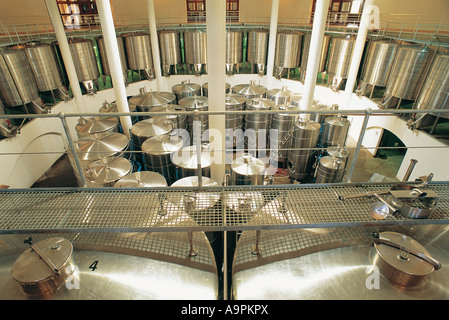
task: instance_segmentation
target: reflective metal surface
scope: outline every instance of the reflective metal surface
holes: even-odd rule
[[[345,78],[348,76],[349,68],[355,43],[355,37],[348,36],[346,37],[337,37],[333,38],[332,43],[331,49],[327,66],[327,71],[330,76],[337,77]]]
[[[196,110],[201,111],[208,111],[208,97],[198,96],[189,96],[182,99],[178,101],[178,104],[186,109],[186,111],[192,111]],[[208,141],[209,137],[206,130],[210,129],[209,128],[209,115],[200,115],[199,118],[200,123],[200,127],[201,141]],[[190,134],[190,144],[195,143],[195,137],[193,136],[194,128],[194,115],[187,115],[187,129]]]
[[[78,138],[82,138],[84,136],[97,133],[108,132],[118,132],[119,126],[119,121],[117,117],[98,117],[84,118],[84,117],[79,119],[77,125],[75,126],[75,130],[77,134]]]
[[[150,79],[153,77],[153,61],[151,47],[150,38],[149,34],[141,33],[132,33],[123,35],[127,57],[128,69],[133,70],[140,71],[144,71],[147,78]]]
[[[189,65],[193,65],[194,69],[194,72],[198,74],[202,72],[202,66],[207,64],[207,34],[205,30],[189,30],[184,33],[185,57],[185,62]]]
[[[231,148],[239,143],[239,147],[243,147],[243,131],[241,133],[238,129],[243,130],[244,123],[244,115],[234,114],[226,114],[225,117],[225,127],[227,131],[226,136],[226,148]],[[238,110],[245,110],[246,102],[247,101],[246,97],[238,94],[227,94],[225,98],[225,107],[227,111]]]
[[[141,146],[147,139],[155,136],[159,136],[164,135],[170,133],[173,129],[173,125],[171,121],[167,119],[163,118],[152,118],[144,120],[138,122],[131,127],[130,133],[131,133],[134,146],[137,150],[141,150]]]
[[[425,246],[432,256],[441,262],[444,267],[429,275],[421,286],[411,289],[406,289],[393,285],[376,267],[374,261],[375,250],[371,245],[371,233],[377,228],[356,228],[316,229],[269,231],[261,231],[259,241],[260,255],[253,255],[250,249],[256,242],[256,231],[244,231],[239,240],[234,257],[232,296],[237,300],[289,300],[294,299],[327,300],[346,300],[350,299],[361,300],[436,300],[449,298],[449,291],[445,285],[449,279],[449,274],[443,265],[449,263],[447,242],[449,230],[447,226],[406,226],[404,227],[380,227],[381,230],[394,230],[412,237]],[[270,215],[275,219],[275,213]]]
[[[92,40],[81,38],[70,38],[69,41],[69,45],[78,78],[79,82],[95,80],[98,79],[100,75],[94,50]]]
[[[168,114],[164,116],[152,116],[152,118],[157,118],[155,119],[164,118],[170,120],[173,124],[173,128],[182,130],[183,129],[187,129],[187,115],[178,114],[174,114],[174,112],[185,111],[186,111],[185,107],[182,107],[178,105],[174,104],[165,104],[167,105],[157,106],[152,108],[151,111],[154,112],[165,112]]]
[[[287,137],[287,135],[293,126],[297,115],[289,113],[277,113],[272,115],[271,119],[270,136],[270,149],[274,150],[276,145],[279,150],[277,156],[279,160],[284,161],[288,156],[288,150],[281,150],[284,149],[289,149],[291,146],[291,137],[284,141]],[[300,108],[294,105],[283,104],[281,105],[276,105],[273,110],[298,111],[299,113]]]
[[[129,146],[129,140],[124,134],[112,132],[105,132],[103,133],[93,134],[84,136],[75,142],[75,146],[80,160],[85,161],[92,161],[100,159],[106,157],[123,155]]]
[[[310,32],[303,36],[302,41],[303,47],[301,55],[301,61],[300,65],[301,69],[301,78],[304,82],[307,68],[307,64],[309,55],[311,36]],[[318,69],[318,73],[326,71],[326,64],[328,57],[330,44],[331,44],[332,37],[328,35],[324,35],[322,47],[319,62]]]
[[[265,86],[258,84],[256,84],[254,80],[250,80],[249,84],[242,84],[236,85],[232,87],[232,92],[238,94],[240,94],[244,96],[248,99],[255,98],[262,98],[266,97],[267,88]]]
[[[101,37],[96,39],[101,62],[103,70],[102,70],[104,75],[111,75],[111,72],[107,56],[107,54],[105,46],[103,37]],[[126,81],[127,70],[128,70],[123,37],[119,36],[117,36],[117,43],[119,51],[119,54],[121,65],[122,70]]]
[[[125,188],[136,187],[166,187],[167,185],[166,179],[160,174],[156,172],[148,171],[141,171],[137,172],[131,173],[118,180],[114,185],[114,187],[121,187]]]
[[[62,234],[73,243],[73,256],[77,264],[74,274],[53,295],[44,298],[56,300],[210,300],[218,299],[218,279],[215,261],[209,242],[203,232],[194,232],[191,243],[197,256],[188,255],[191,246],[188,232],[170,232],[168,233],[129,233]],[[11,269],[15,260],[24,249],[23,236],[8,235],[1,237],[2,249],[0,253],[0,298],[4,300],[29,300],[42,299],[42,297],[21,293],[19,286],[11,277]],[[165,216],[159,216],[160,224],[170,224],[175,216],[182,216],[181,211],[169,210]],[[45,239],[52,235],[33,235],[33,239]],[[184,214],[185,222],[193,219]]]
[[[177,176],[180,178],[183,178],[197,175],[198,167],[198,158],[196,150],[196,144],[191,146],[185,147],[179,151],[174,153],[172,157],[172,162],[176,165],[178,172]],[[212,161],[209,146],[208,144],[202,144],[201,147],[201,152],[200,156],[202,176],[210,177],[210,166]]]
[[[267,51],[268,45],[269,31],[264,29],[255,29],[248,31],[247,37],[247,56],[246,60],[251,64],[252,70],[254,65],[258,66],[257,67],[257,72],[264,75],[267,58]]]
[[[328,156],[324,156],[319,159],[316,170],[315,174],[316,178],[315,183],[337,183],[341,182],[345,171],[345,166],[344,162],[340,159],[336,157]]]
[[[237,74],[239,71],[239,66],[243,61],[243,32],[236,30],[227,30],[226,33],[226,55],[225,53],[226,69],[227,73],[232,74],[235,65],[237,69]]]
[[[180,38],[179,32],[171,30],[162,30],[158,32],[159,45],[162,65],[164,75],[170,75],[170,67],[174,66],[175,73],[177,74],[176,65],[181,63],[182,61]]]
[[[243,155],[235,159],[231,164],[230,185],[263,185],[264,181],[266,164],[261,160],[254,157],[251,154],[245,153]]]
[[[338,117],[329,117],[324,120],[322,133],[320,137],[320,145],[325,148],[332,146],[338,146],[342,147],[345,146],[350,124],[350,122],[346,116],[342,116]]]
[[[173,93],[176,94],[176,98],[178,99],[178,103],[182,98],[188,97],[195,96],[201,96],[201,86],[198,84],[194,83],[190,83],[190,81],[182,81],[181,84],[174,85],[172,88]]]
[[[286,86],[282,86],[282,88],[278,89],[272,89],[267,91],[267,98],[272,100],[274,101],[276,105],[281,105],[290,103],[290,99],[293,94],[292,91],[288,90]]]
[[[88,187],[113,187],[118,180],[131,173],[133,168],[131,161],[122,157],[106,157],[89,163],[85,172],[85,175],[87,182]]]
[[[158,106],[162,106],[168,104],[174,104],[176,101],[176,97],[173,93],[169,92],[158,91],[154,92],[154,91],[147,92],[145,87],[139,89],[139,94],[130,98],[129,103],[130,107],[135,108],[139,112],[147,112],[151,111],[154,107]],[[150,118],[147,116],[140,116],[144,119]]]
[[[281,31],[277,32],[276,39],[276,49],[274,65],[278,67],[289,68],[295,68],[299,67],[300,57],[301,51],[302,33],[294,31]]]

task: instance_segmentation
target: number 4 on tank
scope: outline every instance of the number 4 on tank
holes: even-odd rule
[[[95,271],[97,269],[98,261],[94,261],[89,267],[92,271]]]

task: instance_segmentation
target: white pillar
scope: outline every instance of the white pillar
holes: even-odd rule
[[[154,5],[154,0],[147,0],[147,10],[148,14],[149,32],[150,36],[152,53],[154,69],[155,69],[155,75],[157,87],[158,90],[161,90],[161,79],[162,75],[161,70],[161,63],[159,46],[158,37],[157,31],[156,20]]]
[[[109,0],[97,0],[97,7],[100,20],[103,37],[108,61],[111,71],[111,76],[114,92],[115,93],[118,112],[125,113],[129,112],[129,108],[125,86],[123,79],[123,71],[118,47],[116,34]],[[130,136],[129,130],[131,129],[132,124],[130,116],[121,116],[120,119],[124,135]]]
[[[350,105],[354,89],[356,83],[357,77],[366,41],[371,12],[370,6],[374,4],[374,0],[366,0],[364,5],[356,40],[347,79],[346,83],[345,92],[345,100],[347,105],[342,107],[348,108]]]
[[[206,7],[207,46],[208,94],[209,111],[225,111],[225,86],[226,80],[225,65],[226,61],[225,57],[226,41],[226,1],[206,0]],[[211,165],[211,178],[220,184],[223,180],[225,172],[225,115],[211,115],[209,118],[209,128],[216,130],[220,135],[210,134],[210,146],[214,153],[212,158],[213,162]]]
[[[303,99],[300,101],[301,109],[306,110],[311,108],[313,100],[316,83],[317,75],[324,38],[324,34],[328,13],[329,4],[330,0],[317,0],[314,16],[308,59],[306,69],[307,70],[306,74]],[[310,119],[310,114],[304,114],[303,119]]]
[[[273,76],[274,68],[275,55],[276,41],[277,32],[278,18],[279,4],[279,0],[272,0],[270,23],[269,40],[268,44],[267,67],[267,77],[269,82]]]
[[[83,113],[87,112],[79,83],[79,81],[73,61],[69,46],[60,14],[56,0],[45,0],[45,2],[53,27],[55,34],[61,53],[64,64],[74,98],[79,113]]]

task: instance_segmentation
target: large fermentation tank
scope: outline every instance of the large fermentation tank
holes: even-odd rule
[[[176,101],[176,97],[174,93],[168,92],[152,92],[154,91],[147,92],[145,87],[139,89],[139,94],[130,98],[128,102],[130,108],[134,109],[138,112],[150,112],[155,107],[162,106],[168,104],[174,104]],[[138,116],[142,119],[146,119],[150,118],[150,116]]]
[[[228,74],[233,74],[235,66],[237,73],[239,73],[240,66],[243,61],[243,32],[236,30],[226,30],[226,57],[225,55],[226,62],[226,70]]]
[[[185,59],[186,64],[189,68],[193,65],[194,73],[197,74],[201,74],[203,71],[203,64],[206,74],[207,72],[207,34],[205,30],[198,29],[196,30],[189,30],[184,33]]]
[[[271,123],[271,114],[246,113],[245,118],[245,143],[248,149],[248,152],[258,157],[263,157],[267,156],[269,145],[269,131]],[[273,109],[275,105],[274,101],[266,98],[253,98],[247,100],[246,107],[246,111],[268,111]]]
[[[44,92],[50,91],[52,95],[55,89],[59,98],[68,100],[69,94],[63,83],[60,67],[56,57],[55,50],[52,44],[46,43],[38,43],[30,42],[23,47],[39,91]]]
[[[307,181],[311,179],[312,167],[318,154],[316,149],[320,132],[321,126],[320,124],[314,121],[308,121],[300,120],[293,125],[294,131],[291,140],[291,149],[288,154],[288,164],[289,178],[301,181]]]
[[[168,76],[172,73],[171,69],[173,65],[174,74],[177,74],[177,65],[182,63],[181,47],[180,40],[180,32],[173,30],[162,30],[158,32],[159,45],[161,58],[162,70],[164,76]]]
[[[185,97],[178,101],[178,104],[186,109],[186,111],[196,111],[194,110],[203,111],[208,111],[208,98],[201,96],[194,96],[192,97]],[[200,133],[202,142],[209,141],[208,129],[209,129],[209,115],[200,115],[198,120],[200,121]],[[194,135],[194,120],[195,120],[193,115],[187,115],[187,130],[189,131],[190,139],[190,144],[193,145],[196,141]]]
[[[254,66],[256,66],[256,70],[259,75],[264,75],[266,67],[267,59],[268,41],[269,35],[269,31],[264,29],[254,29],[247,32],[247,56],[246,61],[251,64],[251,73],[255,72],[254,71]]]
[[[202,86],[202,95],[207,97],[208,95],[208,83],[204,83]],[[230,84],[226,82],[225,85],[225,92],[226,94],[230,93],[231,89],[231,85]]]
[[[449,238],[447,225],[442,226],[430,225],[411,226],[387,226],[339,228],[325,228],[290,230],[263,230],[258,233],[250,230],[242,232],[235,250],[232,279],[232,296],[234,300],[370,300],[374,301],[399,300],[446,300],[449,296],[449,289],[441,283],[447,283],[449,275],[444,266],[448,259],[448,248],[445,244]],[[260,215],[256,215],[250,223],[258,224],[257,217],[262,221],[275,221],[279,219],[278,207],[271,203],[260,210]],[[431,257],[439,262],[442,267],[437,270],[428,262],[415,256],[402,254],[405,259],[400,258],[401,253],[400,244]],[[414,287],[399,285],[393,281],[415,279],[424,274],[425,281]],[[373,236],[376,232],[385,238],[393,240],[393,246],[385,244],[373,245]],[[262,250],[260,255],[254,255],[250,249],[257,244]],[[289,206],[287,201],[287,211],[281,215],[293,220],[295,215],[288,212]],[[389,272],[381,265],[387,261],[392,267]]]
[[[182,98],[194,96],[201,96],[201,86],[198,84],[194,83],[190,83],[190,81],[184,80],[179,84],[172,86],[172,92],[175,94],[178,101],[182,99]]]
[[[324,156],[319,158],[316,169],[315,174],[315,183],[337,183],[342,182],[343,177],[345,172],[345,168],[344,164],[342,160],[336,157],[328,156]]]
[[[199,165],[198,160],[202,163],[200,164],[201,170],[201,176],[211,177],[210,169],[211,161],[212,161],[210,149],[208,144],[202,144],[200,148],[200,159],[198,159],[197,146],[195,145],[182,148],[179,152],[175,152],[172,157],[172,161],[175,165],[177,170],[177,178],[183,178],[198,175],[198,169]]]
[[[276,113],[271,116],[270,138],[270,156],[272,160],[276,160],[281,163],[277,165],[284,166],[288,157],[289,149],[291,145],[291,139],[292,129],[296,118],[299,114],[291,113],[282,113],[282,111],[286,111],[290,112],[295,111],[299,112],[299,107],[292,105],[285,104],[281,105],[276,105],[273,110],[278,110],[281,112]],[[272,153],[276,155],[277,159],[272,158]]]
[[[300,65],[301,71],[301,81],[305,81],[308,60],[310,47],[311,38],[311,34],[309,33],[304,35],[302,43],[303,43],[303,47],[301,57],[301,61]],[[324,35],[322,47],[319,59],[318,69],[317,73],[322,73],[326,71],[326,63],[328,58],[330,43],[331,45],[332,37],[329,35]]]
[[[69,45],[72,57],[78,78],[78,79],[83,85],[85,89],[89,94],[95,92],[95,84],[98,89],[98,79],[100,75],[94,49],[92,40],[83,38],[70,38],[69,41]]]
[[[267,91],[267,98],[272,100],[274,101],[276,105],[281,105],[288,104],[290,103],[290,99],[293,94],[290,90],[288,90],[286,86],[282,86],[282,88],[280,89],[272,89]]]
[[[158,115],[151,117],[156,119],[163,118],[170,120],[173,124],[173,130],[179,130],[170,134],[175,135],[173,134],[180,135],[184,134],[184,130],[187,130],[187,115],[177,114],[177,112],[185,112],[186,110],[185,108],[175,104],[165,104],[167,105],[157,106],[151,109],[152,112],[163,112],[167,115]]]
[[[418,45],[406,45],[399,48],[394,61],[390,75],[387,82],[385,94],[380,104],[380,108],[388,108],[395,107],[399,108],[403,99],[408,100],[415,100],[418,95],[435,53],[429,48]]]
[[[346,142],[350,125],[350,122],[345,114],[337,117],[328,117],[324,120],[323,127],[320,139],[320,146],[324,148],[335,146],[344,147]]]
[[[180,151],[183,146],[183,142],[181,137],[165,134],[163,135],[155,136],[145,140],[141,147],[143,154],[143,161],[145,170],[157,172],[163,175],[169,185],[175,182],[177,178],[176,173],[176,167],[172,160],[172,158],[175,153]]]
[[[343,85],[345,83],[348,76],[350,66],[353,52],[356,40],[354,36],[346,36],[344,37],[337,37],[333,38],[331,48],[327,65],[327,71],[329,75],[329,84],[333,90],[339,90]]]
[[[130,131],[133,143],[134,149],[137,151],[141,150],[141,147],[145,140],[152,137],[157,136],[168,134],[173,130],[173,125],[171,121],[167,119],[161,118],[150,118],[138,122],[131,127]]]
[[[39,96],[38,89],[24,51],[20,49],[7,49],[2,51],[0,58],[0,96],[6,108],[23,108],[25,112],[38,113],[46,113],[48,110],[43,104]]]
[[[226,136],[225,141],[226,149],[232,149],[235,145],[239,150],[244,148],[243,134],[244,115],[242,114],[225,114],[225,120]],[[227,94],[225,98],[225,105],[226,111],[241,111],[245,110],[246,102],[246,97],[238,94]]]
[[[421,110],[428,110],[449,109],[449,100],[448,96],[449,88],[449,53],[438,53],[433,63],[419,95],[414,105],[414,109]],[[449,112],[445,113],[423,114],[416,114],[416,118],[410,121],[409,124],[412,128],[418,128],[430,121],[433,122],[435,117],[440,118],[449,119]]]
[[[230,185],[263,185],[265,176],[265,169],[266,167],[264,162],[248,153],[245,153],[241,156],[236,158],[231,164]]]
[[[231,91],[236,94],[240,94],[244,96],[248,99],[255,98],[265,98],[267,93],[267,89],[265,86],[258,84],[253,80],[250,80],[249,84],[242,84],[236,85],[232,87]]]
[[[397,42],[388,40],[377,40],[370,42],[366,59],[364,64],[360,83],[356,92],[366,96],[369,93],[370,98],[371,97],[376,86],[385,87],[390,73],[399,44]]]
[[[96,39],[101,62],[103,70],[103,75],[111,76],[111,71],[107,55],[107,51],[105,45],[103,37],[100,37]],[[117,43],[119,52],[119,56],[121,64],[121,67],[124,78],[124,82],[127,83],[127,78],[128,70],[123,37],[117,35]]]
[[[143,74],[146,79],[151,80],[154,76],[154,67],[151,46],[150,38],[149,34],[143,33],[131,33],[123,35],[127,57],[128,69],[133,70],[139,72],[139,75]]]
[[[289,78],[290,69],[298,68],[300,62],[301,46],[302,38],[303,34],[299,32],[295,31],[279,31],[276,36],[276,48],[274,64],[275,67],[274,76],[281,77],[285,72]]]

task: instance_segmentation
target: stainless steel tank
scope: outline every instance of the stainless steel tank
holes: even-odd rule
[[[288,154],[288,163],[287,165],[290,178],[301,181],[308,181],[311,177],[312,167],[318,154],[317,150],[313,149],[317,147],[321,126],[321,125],[314,121],[306,121],[300,120],[294,124],[294,130],[291,142],[291,149]]]
[[[346,115],[334,117],[329,117],[324,120],[322,132],[320,139],[320,147],[326,148],[331,146],[335,146],[344,147],[346,142],[347,137],[350,125],[350,121],[348,120]]]
[[[207,97],[208,95],[208,83],[204,83],[202,86],[202,95]],[[230,93],[231,87],[232,86],[228,83],[225,83],[225,92],[226,94]]]
[[[57,90],[57,94],[60,99],[68,99],[69,94],[65,86],[64,86],[59,65],[53,45],[48,43],[38,43],[32,42],[25,45],[24,50],[38,88],[39,92],[45,92],[50,91],[53,95],[53,90]]]
[[[186,109],[186,111],[192,111],[196,110],[201,111],[208,111],[208,98],[201,96],[194,96],[192,97],[185,97],[178,101],[178,104]],[[209,127],[209,115],[200,115],[199,118],[200,123],[200,127],[201,141],[209,141],[208,131]],[[195,144],[195,137],[193,136],[194,130],[194,115],[188,115],[187,118],[187,130],[189,131],[191,144]]]
[[[249,84],[242,84],[236,85],[232,87],[232,93],[240,94],[244,96],[248,99],[255,98],[264,98],[266,97],[267,89],[264,85],[256,84],[254,80],[250,80]]]
[[[172,161],[177,168],[177,178],[183,178],[198,175],[198,157],[196,149],[196,144],[192,146],[184,147],[179,151],[174,153],[172,157]],[[210,172],[211,158],[210,149],[208,144],[201,144],[201,152],[200,156],[202,176],[209,177],[210,179]]]
[[[270,138],[270,158],[272,155],[272,153],[276,154],[278,162],[285,163],[288,157],[289,149],[291,145],[291,132],[296,118],[299,114],[289,113],[282,113],[282,111],[300,111],[299,107],[292,105],[285,104],[283,105],[276,105],[273,110],[277,110],[281,112],[276,113],[271,116]]]
[[[248,153],[244,153],[241,157],[236,158],[231,164],[230,185],[264,185],[265,171],[266,166],[264,162]]]
[[[267,61],[268,41],[269,35],[269,30],[261,29],[254,29],[247,32],[247,56],[246,60],[251,64],[251,73],[253,73],[254,66],[257,66],[256,72],[261,75],[265,74],[265,70]]]
[[[310,32],[304,35],[302,43],[304,48],[302,49],[300,66],[301,70],[301,81],[305,81],[308,60],[310,47],[311,36]],[[329,54],[329,49],[332,41],[332,37],[328,35],[324,35],[322,47],[319,60],[318,68],[317,72],[322,73],[326,71],[326,64]]]
[[[79,81],[81,82],[88,93],[92,93],[96,91],[95,86],[96,85],[98,89],[98,79],[100,75],[94,49],[92,40],[88,39],[80,38],[72,38],[68,40],[72,57],[78,78]]]
[[[151,46],[150,38],[149,34],[143,33],[137,32],[139,33],[131,33],[123,35],[125,45],[128,67],[129,70],[133,70],[139,72],[139,76],[142,73],[145,78],[149,80],[154,78],[154,67]]]
[[[107,157],[92,162],[88,165],[85,174],[86,179],[88,187],[113,187],[118,180],[131,173],[133,168],[131,161],[125,158],[121,157]]]
[[[437,54],[425,81],[413,108],[419,110],[428,110],[449,109],[449,101],[448,97],[449,87],[449,54],[444,53]],[[429,122],[424,118],[430,117],[426,114],[416,114],[416,118],[409,122],[412,128],[418,128],[425,124],[425,122]],[[434,122],[432,118],[437,117],[448,119],[449,117],[449,112],[447,113],[430,114],[431,121]]]
[[[432,60],[434,52],[429,48],[418,45],[406,45],[399,48],[397,53],[387,82],[385,94],[380,104],[381,108],[399,107],[403,99],[408,100],[415,100],[424,81]]]
[[[177,74],[177,65],[182,63],[181,47],[180,40],[180,35],[178,31],[172,30],[162,30],[158,32],[159,45],[161,58],[162,70],[164,76],[169,76],[171,73],[171,67],[173,66],[174,73]]]
[[[394,41],[384,40],[378,40],[376,41],[371,41],[368,48],[367,55],[362,71],[361,81],[356,91],[357,94],[368,95],[371,97],[376,86],[385,87],[392,67],[399,43]]]
[[[194,73],[197,74],[201,74],[203,70],[203,64],[206,74],[207,72],[207,34],[206,30],[196,29],[198,30],[189,30],[184,33],[185,59],[186,64],[189,68],[193,65]]]
[[[276,48],[274,64],[275,68],[274,75],[279,78],[286,72],[286,73],[289,78],[290,69],[299,68],[301,49],[301,45],[303,33],[295,31],[278,31],[276,37]]]
[[[327,65],[327,71],[329,75],[329,84],[333,90],[339,90],[343,85],[347,79],[351,62],[356,39],[354,36],[346,36],[344,37],[337,37],[333,38],[331,48]]]
[[[104,101],[98,112],[101,113],[118,113],[118,107],[116,101],[109,102],[105,101]],[[129,110],[132,113],[136,113],[136,106],[132,104],[128,104]],[[138,117],[133,115],[132,114],[131,119],[132,124],[134,124],[138,121]],[[118,121],[121,117],[117,117]]]
[[[267,114],[247,113],[245,116],[245,135],[246,139],[245,141],[249,152],[260,158],[267,156],[267,150],[269,147],[269,142],[268,135],[271,123],[271,115]],[[274,101],[266,98],[253,98],[246,101],[246,111],[268,111],[273,109],[275,105]]]
[[[24,112],[39,113],[46,113],[47,109],[43,104],[39,96],[38,89],[30,67],[27,60],[24,50],[16,49],[7,49],[2,51],[0,58],[0,97],[6,108],[15,108],[20,107],[25,109]]]
[[[97,116],[93,117],[87,118],[82,117],[79,119],[77,125],[75,126],[75,130],[78,138],[82,138],[82,137],[87,135],[105,132],[119,132],[119,121],[117,117],[108,117]]]
[[[130,108],[134,109],[138,112],[150,112],[155,107],[162,106],[168,104],[172,104],[176,103],[176,97],[174,93],[168,92],[164,92],[160,91],[154,92],[153,91],[147,92],[145,87],[139,89],[139,94],[130,98],[128,102]],[[150,118],[150,116],[140,115],[139,114],[139,118],[144,119]]]
[[[225,141],[226,149],[231,149],[235,146],[242,149],[244,148],[243,132],[244,118],[244,114],[225,114],[225,120],[226,136]],[[246,97],[238,94],[227,94],[225,98],[225,107],[226,111],[241,111],[245,110],[246,102]]]
[[[98,50],[102,66],[103,75],[111,76],[110,66],[108,61],[106,49],[103,37],[98,37],[100,38],[96,38]],[[127,83],[127,78],[128,70],[123,37],[117,35],[117,43],[118,47],[121,66],[124,78],[124,82]]]
[[[173,124],[170,120],[163,118],[156,119],[154,118],[150,118],[138,122],[131,127],[130,131],[133,143],[135,150],[141,150],[141,146],[147,139],[155,136],[159,136],[163,135],[168,134],[173,130]]]
[[[336,157],[328,156],[322,156],[318,161],[315,174],[315,183],[341,183],[345,172],[345,166],[342,160]]]
[[[167,183],[165,178],[160,174],[156,172],[148,171],[141,171],[137,172],[131,173],[123,177],[115,183],[114,187],[123,188],[141,188],[162,187],[167,187]]]
[[[274,101],[276,105],[281,105],[288,104],[290,101],[291,96],[293,95],[292,91],[288,90],[286,86],[282,86],[282,88],[280,89],[272,89],[267,91],[267,98],[272,100]]]
[[[171,135],[174,134],[181,135],[183,130],[187,130],[187,115],[177,114],[174,112],[185,112],[186,110],[185,108],[175,104],[165,104],[167,105],[158,106],[151,109],[152,112],[163,112],[168,115],[154,116],[151,117],[156,119],[163,118],[170,120],[173,124],[173,130],[177,130],[179,131],[170,133]]]
[[[179,152],[183,146],[183,142],[181,138],[177,136],[171,136],[166,134],[164,135],[154,136],[144,141],[141,147],[143,154],[143,159],[145,170],[157,172],[163,175],[167,181],[168,184],[170,185],[177,180],[176,171],[176,167],[172,160],[174,153]]]
[[[133,232],[76,232],[57,233],[58,242],[53,242],[55,236],[48,233],[33,233],[25,235],[2,235],[0,241],[3,245],[0,251],[0,300],[6,300],[90,300],[93,296],[97,300],[152,300],[189,299],[193,296],[198,299],[213,300],[219,297],[219,282],[215,260],[210,243],[203,232],[194,232],[190,238],[188,232],[154,232],[149,233]],[[172,205],[166,208],[165,215],[158,215],[158,206],[149,205],[148,214],[154,214],[158,228],[194,225],[195,221],[180,209]],[[15,264],[15,271],[33,276],[36,284],[48,284],[39,287],[44,289],[42,294],[25,294],[19,284],[12,277],[12,271]],[[139,215],[129,211],[130,200],[128,196],[132,191],[113,189],[114,193],[124,201],[122,206],[114,206],[115,215],[111,214],[111,218],[119,217],[134,221]],[[57,267],[60,275],[54,272],[28,245],[23,243],[25,236],[31,236],[33,245],[37,244]],[[87,224],[91,223],[95,228],[102,225],[107,217],[103,211],[101,215],[92,215],[88,205],[80,223]],[[136,192],[142,195],[139,199],[144,203],[157,203],[159,199],[153,190]],[[26,260],[25,269],[14,263],[25,251],[32,259]],[[46,280],[51,277],[60,286],[57,290],[49,292],[49,288],[54,289]],[[144,228],[153,224],[147,219],[142,219],[136,224]],[[191,243],[198,256],[187,256]],[[65,195],[66,199],[57,196],[59,201],[63,199],[70,203],[72,195]],[[89,195],[84,195],[81,200],[90,203]],[[73,246],[65,246],[68,241]],[[65,272],[71,269],[73,273]],[[54,259],[57,254],[60,258]]]
[[[172,92],[175,94],[178,101],[182,99],[182,98],[194,96],[201,96],[201,86],[198,84],[194,83],[190,83],[190,81],[183,81],[179,84],[172,86]]]
[[[226,61],[226,70],[228,74],[234,74],[234,67],[236,68],[236,72],[239,73],[240,66],[243,61],[243,32],[236,30],[226,30],[226,53],[225,57]]]

